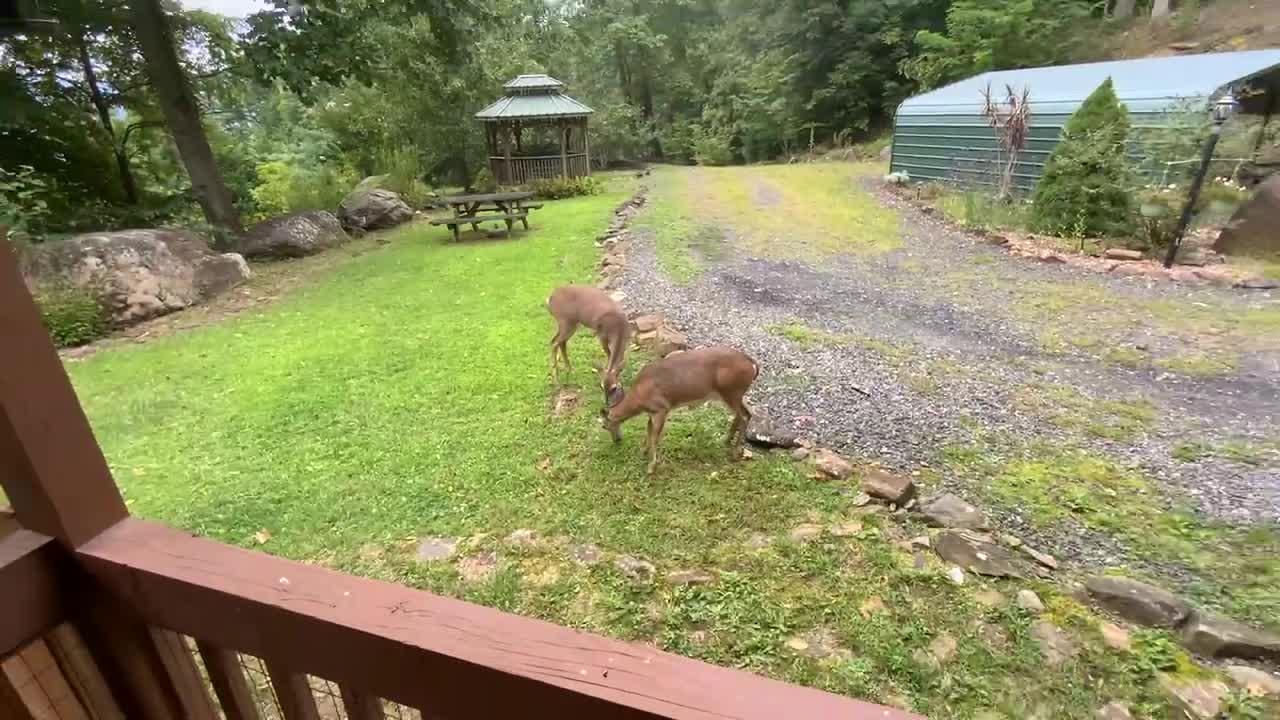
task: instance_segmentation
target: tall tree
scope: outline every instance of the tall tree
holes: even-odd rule
[[[134,29],[145,60],[149,76],[167,125],[191,182],[194,195],[210,225],[237,233],[242,231],[241,219],[219,169],[202,124],[199,104],[179,59],[174,37],[160,0],[131,0]]]

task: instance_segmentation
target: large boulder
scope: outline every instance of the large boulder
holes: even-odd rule
[[[394,192],[383,189],[356,189],[340,202],[337,215],[343,227],[351,231],[368,231],[391,228],[410,220],[414,214],[412,209]]]
[[[235,249],[246,257],[254,258],[261,257],[288,258],[312,255],[345,242],[348,238],[337,218],[327,211],[305,211],[276,217],[253,225],[235,245]]]
[[[1274,175],[1260,184],[1253,197],[1240,206],[1219,235],[1213,246],[1214,250],[1222,254],[1267,255],[1280,253],[1280,206],[1280,175]]]
[[[197,234],[180,230],[137,229],[112,232],[90,233],[38,246],[25,259],[24,270],[30,284],[36,287],[46,284],[70,285],[87,290],[97,296],[115,324],[125,325],[186,308],[204,301],[246,280],[251,274],[243,256],[233,253],[220,254],[211,250],[207,242]]]

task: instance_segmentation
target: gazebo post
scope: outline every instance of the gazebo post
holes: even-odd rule
[[[587,122],[585,118],[581,121],[583,125],[583,131],[582,135],[584,148],[584,156],[586,162],[585,173],[589,177],[591,173],[591,160],[589,142],[589,132],[586,131]]]
[[[510,138],[503,137],[504,154],[504,171],[503,175],[505,176],[503,180],[504,184],[513,184],[513,173],[511,163],[511,143]]]
[[[567,180],[569,176],[567,154],[567,147],[569,132],[568,126],[563,122],[558,122],[557,126],[559,130],[561,155],[562,177]]]

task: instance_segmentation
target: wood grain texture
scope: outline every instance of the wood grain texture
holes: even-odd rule
[[[260,714],[236,652],[218,646],[200,639],[197,644],[213,687],[221,708],[227,720],[260,720]]]
[[[11,246],[0,238],[0,335],[5,349],[0,354],[0,480],[23,528],[53,537],[69,547],[78,546],[127,515],[126,507],[49,337],[40,320],[36,306],[22,280]]]
[[[0,658],[10,654],[31,640],[46,633],[68,617],[66,576],[70,570],[69,558],[53,538],[42,534],[14,528],[0,538]]]
[[[905,720],[918,716],[736,671],[383,582],[349,576],[194,537],[154,523],[129,518],[76,551],[79,560],[97,580],[125,600],[151,623],[199,637],[217,638],[223,646],[271,659],[297,672],[309,673],[453,720],[505,717],[677,718],[683,720],[738,718],[843,718],[847,720]]]

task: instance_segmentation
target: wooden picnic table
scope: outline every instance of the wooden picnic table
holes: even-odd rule
[[[452,208],[452,216],[433,219],[430,224],[447,226],[452,231],[455,242],[460,240],[460,226],[471,224],[473,229],[478,231],[480,222],[493,221],[504,221],[508,237],[515,221],[519,220],[525,229],[529,228],[527,217],[529,211],[541,208],[542,204],[525,202],[535,195],[530,191],[510,191],[447,196],[441,200]]]

